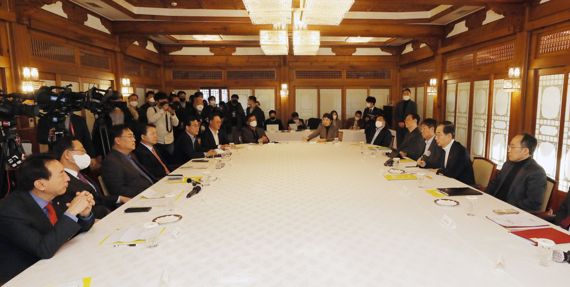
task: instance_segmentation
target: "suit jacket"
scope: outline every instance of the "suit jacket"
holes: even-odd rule
[[[202,147],[204,150],[208,150],[217,149],[218,147],[216,144],[213,133],[212,132],[208,126],[201,135]],[[224,145],[229,144],[229,140],[226,134],[221,128],[218,132],[219,143],[220,145]]]
[[[392,140],[392,135],[390,131],[386,127],[382,128],[380,132],[376,138],[374,142],[372,142],[373,139],[376,132],[376,128],[375,127],[373,128],[368,128],[366,134],[366,141],[367,143],[379,146],[390,147]]]
[[[123,196],[131,198],[134,197],[155,183],[150,181],[136,169],[129,161],[124,154],[114,149],[112,149],[107,155],[102,164],[101,175],[105,184],[108,189],[110,194]],[[153,177],[146,172],[151,179]],[[139,165],[144,172],[144,168]]]
[[[248,107],[246,111],[246,116],[250,116],[248,115],[253,114],[255,115],[258,126],[263,127],[265,126],[265,115],[263,111],[257,106],[253,109],[252,109]]]
[[[39,260],[53,257],[59,248],[78,233],[89,230],[95,221],[93,216],[88,220],[80,219],[76,222],[64,214],[68,207],[54,204],[54,208],[58,217],[57,223],[53,226],[44,212],[27,191],[18,191],[11,194],[0,202],[0,283],[6,282]]]
[[[266,136],[265,130],[261,128],[257,127],[255,128],[256,134],[255,136],[254,133],[250,127],[244,126],[241,131],[241,139],[242,143],[258,143],[258,140],[264,136]]]
[[[58,196],[52,200],[53,203],[58,204],[62,206],[66,206],[66,203],[70,203],[76,195],[76,192],[86,191],[90,192],[93,196],[95,200],[95,205],[92,210],[95,218],[100,219],[105,216],[113,210],[114,210],[117,205],[118,196],[116,195],[105,196],[99,189],[98,185],[91,179],[84,175],[87,179],[93,186],[85,183],[66,171],[70,179],[67,189],[65,194]]]
[[[159,161],[152,153],[149,149],[140,143],[138,143],[134,151],[135,156],[138,161],[152,176],[153,180],[157,181],[164,177],[167,174],[163,167]],[[164,157],[161,156],[156,148],[153,147],[164,164],[168,167],[167,162]]]
[[[567,230],[570,224],[570,196],[567,195],[570,194],[570,190],[569,192],[566,196],[564,201],[556,213],[555,223]]]
[[[397,156],[397,153],[401,152],[405,152],[410,159],[417,160],[423,154],[425,147],[425,142],[418,127],[411,132],[406,133],[402,144],[398,146],[398,151],[392,154],[392,156]]]
[[[446,168],[444,167],[445,159],[445,151],[443,151],[443,155],[440,162],[442,167],[438,170],[438,174],[442,174],[448,177],[454,178],[468,185],[474,185],[475,181],[473,172],[472,165],[469,154],[465,148],[458,142],[455,140],[450,149]]]
[[[355,119],[354,117],[347,119],[346,123],[345,124],[345,129],[352,129],[354,125]],[[364,121],[363,119],[359,119],[357,123],[357,127],[361,129],[364,128]]]
[[[445,151],[440,147],[438,146],[436,141],[434,137],[428,149],[430,153],[430,157],[424,157],[424,162],[425,160],[426,166],[423,168],[440,168],[443,166],[441,165],[444,160],[445,155]]]
[[[318,128],[311,133],[308,137],[309,141],[310,140],[318,136],[322,139],[326,139],[326,141],[333,141],[335,137],[336,139],[338,136],[338,128],[332,125],[332,123],[329,127],[328,132],[328,134],[326,128],[321,124],[319,124]]]
[[[81,142],[84,147],[86,151],[92,158],[96,156],[96,152],[85,118],[82,117],[75,114],[71,114],[70,119],[70,125],[73,126],[73,135],[77,140]],[[48,137],[50,128],[55,128],[55,126],[47,117],[43,117],[39,119],[37,127],[37,138],[39,143],[44,144],[49,144]],[[72,135],[70,127],[66,127],[66,131],[71,135]]]
[[[545,170],[532,158],[524,164],[514,178],[507,195],[507,202],[524,210],[532,212],[539,210],[542,203],[547,181]],[[509,172],[513,167],[513,162],[507,161],[503,166],[501,170],[495,178],[491,180],[487,188],[486,192],[494,196],[497,195]]]
[[[196,137],[195,141],[193,144],[190,136],[187,132],[183,132],[175,142],[174,151],[174,157],[179,165],[184,164],[189,161],[196,158],[204,158],[204,154],[205,150],[202,147],[199,142],[200,138]]]
[[[397,104],[395,108],[394,114],[394,118],[396,125],[398,122],[402,122],[405,120],[405,116],[408,114],[413,113],[417,113],[417,105],[413,100],[409,100],[409,101],[405,109],[404,108],[404,100],[400,100]]]
[[[383,110],[377,107],[374,107],[371,111],[368,107],[364,110],[363,114],[363,118],[366,123],[372,122],[373,124],[376,120],[376,117],[380,115],[383,115]]]

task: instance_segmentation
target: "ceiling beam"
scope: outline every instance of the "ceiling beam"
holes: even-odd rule
[[[174,44],[163,44],[163,46],[167,46],[198,47],[260,47],[259,41],[202,41],[182,40]],[[343,47],[366,48],[379,48],[387,45],[385,42],[354,43],[350,43],[338,41],[321,41],[320,44],[321,47]]]
[[[271,25],[234,24],[230,23],[224,23],[176,22],[137,21],[114,21],[112,30],[114,34],[145,35],[208,35],[212,34],[229,35],[259,35],[259,30],[266,29],[272,29]],[[407,24],[396,23],[392,24],[384,23],[374,23],[372,20],[369,24],[343,24],[339,26],[309,26],[309,29],[321,30],[321,36],[345,36],[378,37],[442,37],[444,34],[444,27],[435,25]]]
[[[404,4],[405,5],[409,4],[428,5],[453,5],[472,6],[476,6],[478,5],[483,6],[487,4],[520,4],[528,2],[528,0],[399,0],[396,2],[400,5]]]

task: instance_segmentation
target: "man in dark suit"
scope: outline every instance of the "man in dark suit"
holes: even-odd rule
[[[155,93],[154,91],[147,91],[145,95],[145,104],[142,105],[138,110],[139,118],[139,122],[144,124],[148,122],[147,115],[147,110],[155,105],[155,101],[154,97]]]
[[[258,143],[260,142],[264,144],[269,143],[269,139],[266,135],[264,129],[258,127],[258,123],[255,115],[251,114],[247,117],[247,125],[242,128],[242,132],[241,137],[242,143]]]
[[[395,108],[394,115],[394,121],[397,125],[396,127],[397,137],[397,141],[398,147],[404,140],[405,136],[409,131],[406,127],[405,121],[407,114],[417,114],[417,104],[411,100],[411,90],[407,88],[402,91],[402,100],[398,102]]]
[[[392,140],[392,135],[388,128],[386,127],[386,123],[384,117],[380,115],[376,117],[376,118],[374,127],[367,128],[366,134],[366,139],[367,143],[374,145],[386,147],[390,147]]]
[[[210,123],[208,128],[201,134],[202,147],[206,150],[223,149],[229,148],[229,141],[224,131],[220,129],[222,124],[222,117],[218,114],[211,114],[209,121]]]
[[[18,191],[11,194],[0,202],[0,284],[3,284],[41,259],[47,259],[53,257],[60,247],[78,233],[89,230],[95,221],[91,209],[95,202],[90,192],[79,192],[67,206],[51,203],[54,198],[65,193],[69,179],[62,164],[52,155],[44,154],[37,154],[29,157],[21,166],[18,172]]]
[[[531,212],[535,212],[539,211],[544,199],[544,193],[546,188],[547,178],[544,169],[531,157],[537,145],[537,139],[529,134],[519,134],[512,139],[507,150],[507,161],[503,166],[500,172],[488,185],[486,192],[521,209]]]
[[[229,125],[229,130],[227,130],[229,136],[232,142],[237,142],[240,134],[241,133],[241,129],[245,120],[245,112],[242,106],[239,102],[239,95],[233,94],[230,101],[228,105],[228,109],[227,114]]]
[[[448,177],[454,178],[468,185],[472,185],[475,183],[472,165],[469,154],[465,148],[458,142],[454,140],[455,136],[455,126],[450,122],[446,121],[438,126],[436,130],[436,140],[438,145],[443,149],[444,153],[440,162],[442,167],[437,172],[438,174],[442,174]]]
[[[107,215],[110,211],[114,210],[116,206],[125,201],[119,196],[107,196],[103,194],[96,182],[80,171],[86,169],[91,159],[80,142],[67,135],[66,137],[58,139],[53,148],[52,152],[59,160],[70,179],[67,188],[66,193],[53,199],[53,202],[63,206],[72,201],[77,192],[87,191],[92,194],[95,201],[95,205],[92,209],[96,219],[100,219]]]
[[[444,157],[444,152],[441,147],[437,146],[437,142],[435,139],[435,131],[437,127],[437,121],[433,119],[429,118],[428,119],[424,119],[420,125],[420,130],[423,138],[425,142],[425,147],[424,151],[422,155],[417,161],[418,166],[424,168],[441,168],[442,155]]]
[[[216,152],[212,150],[207,151],[202,148],[201,144],[201,140],[198,135],[200,128],[200,122],[195,118],[188,118],[185,124],[185,132],[179,136],[179,137],[175,142],[174,155],[178,165],[181,165],[193,159],[198,158],[202,158],[210,156],[215,156]]]
[[[256,97],[254,96],[249,96],[248,99],[248,107],[246,111],[246,116],[248,116],[252,114],[256,116],[257,121],[260,127],[265,127],[265,115],[262,109],[258,106],[258,102]]]
[[[103,162],[101,171],[101,175],[106,186],[110,194],[115,195],[122,196],[130,199],[154,184],[152,177],[138,161],[132,153],[135,149],[136,145],[135,137],[132,131],[127,126],[113,126],[110,131],[110,140],[113,144],[113,147]]]
[[[383,113],[382,109],[375,107],[376,102],[376,98],[369,95],[366,99],[366,107],[363,114],[364,126],[365,129],[374,127],[376,119],[377,116],[382,115],[383,115]]]
[[[391,157],[399,156],[404,157],[408,157],[414,160],[418,160],[423,153],[425,144],[418,126],[420,118],[418,114],[408,114],[405,119],[405,124],[408,131],[405,137],[403,142],[396,147],[398,147],[397,151],[392,152]]]
[[[184,113],[184,119],[181,120],[185,121],[184,120],[192,117],[197,119],[201,122],[202,126],[206,124],[206,119],[208,119],[204,117],[204,107],[205,109],[204,100],[204,96],[202,92],[198,91],[191,96],[189,104],[186,105]]]
[[[345,129],[351,129],[356,130],[364,128],[364,122],[362,118],[362,112],[359,110],[355,112],[355,116],[351,118],[348,118],[345,124]]]
[[[138,127],[137,135],[136,136],[139,141],[134,151],[135,156],[138,161],[152,177],[156,182],[171,172],[167,164],[167,162],[157,150],[155,147],[158,141],[158,137],[156,127],[152,124],[146,124]]]
[[[556,213],[556,215],[555,220],[556,224],[560,226],[566,230],[570,230],[570,196],[567,195],[570,194],[570,189],[567,193],[564,201]]]
[[[274,110],[270,110],[269,113],[269,119],[266,120],[264,128],[267,130],[267,126],[270,125],[278,125],[278,129],[281,130],[285,129],[283,127],[282,121],[280,119],[276,118],[276,111]]]

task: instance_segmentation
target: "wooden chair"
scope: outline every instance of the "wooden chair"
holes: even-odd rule
[[[106,196],[106,197],[110,195],[106,186],[101,176],[98,176],[97,179],[101,188],[101,190],[104,196]]]
[[[555,189],[557,185],[557,181],[547,176],[547,182],[543,198],[543,201],[539,211],[534,213],[537,216],[541,218],[550,222],[554,222],[554,212],[551,206],[555,193]]]
[[[490,181],[495,175],[496,167],[497,165],[489,159],[481,157],[475,157],[473,160],[472,165],[474,173],[475,181],[475,187],[481,190],[485,191]]]

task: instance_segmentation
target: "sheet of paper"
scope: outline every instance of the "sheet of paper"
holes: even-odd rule
[[[520,213],[522,214],[515,214],[495,215],[487,216],[488,219],[504,227],[512,228],[515,227],[531,227],[548,226],[543,221],[536,217],[532,215],[526,214]]]

